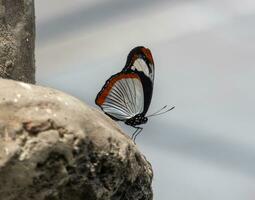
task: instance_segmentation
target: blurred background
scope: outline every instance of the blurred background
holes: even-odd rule
[[[138,45],[144,45],[152,50],[156,68],[155,86],[153,99],[148,114],[167,104],[177,106],[174,110],[166,114],[150,119],[137,139],[137,145],[152,164],[154,171],[153,187],[156,200],[255,200],[255,85],[255,0],[157,0],[53,0],[35,0],[36,6],[37,35],[36,48],[37,84],[59,89],[75,96],[95,107],[94,99],[106,80],[113,74],[121,70],[125,63],[127,55],[132,48]],[[123,129],[131,135],[134,130],[122,124]]]

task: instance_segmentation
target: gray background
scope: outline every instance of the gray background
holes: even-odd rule
[[[125,63],[128,51],[139,44],[151,48],[156,66],[155,89],[149,114],[166,104],[177,106],[174,110],[167,114],[150,119],[141,135],[137,139],[137,144],[141,150],[152,164],[154,169],[154,184],[155,200],[255,200],[255,127],[254,123],[255,113],[255,96],[254,92],[255,60],[255,0],[181,0],[177,1],[129,0],[36,0],[37,39],[36,44],[37,83],[59,89],[69,93],[94,106],[95,96],[109,76],[121,70]],[[131,134],[133,129],[122,125],[126,132]]]

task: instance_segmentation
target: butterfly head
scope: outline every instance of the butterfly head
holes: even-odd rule
[[[126,124],[132,126],[134,126],[147,123],[148,119],[148,118],[140,114],[137,115],[125,121]]]

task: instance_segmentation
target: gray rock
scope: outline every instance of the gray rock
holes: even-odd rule
[[[151,166],[129,138],[121,130],[117,124],[101,112],[86,105],[77,99],[56,90],[15,81],[0,79],[0,199],[9,200],[105,200],[152,200],[152,191],[151,187],[152,175]]]
[[[34,4],[34,0],[0,0],[0,77],[5,78],[31,83],[35,83],[35,58],[34,54],[35,38],[35,27]]]

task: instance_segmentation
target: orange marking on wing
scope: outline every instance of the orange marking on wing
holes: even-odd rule
[[[138,57],[135,53],[132,58],[131,63],[133,64]]]
[[[153,58],[151,52],[148,48],[142,48],[142,51],[150,62],[153,64],[154,64]]]
[[[140,79],[138,75],[136,74],[126,74],[122,73],[124,74],[119,74],[119,75],[109,80],[109,81],[102,91],[100,95],[96,100],[96,103],[101,106],[104,102],[109,93],[116,82],[122,79],[127,78],[133,78]]]

